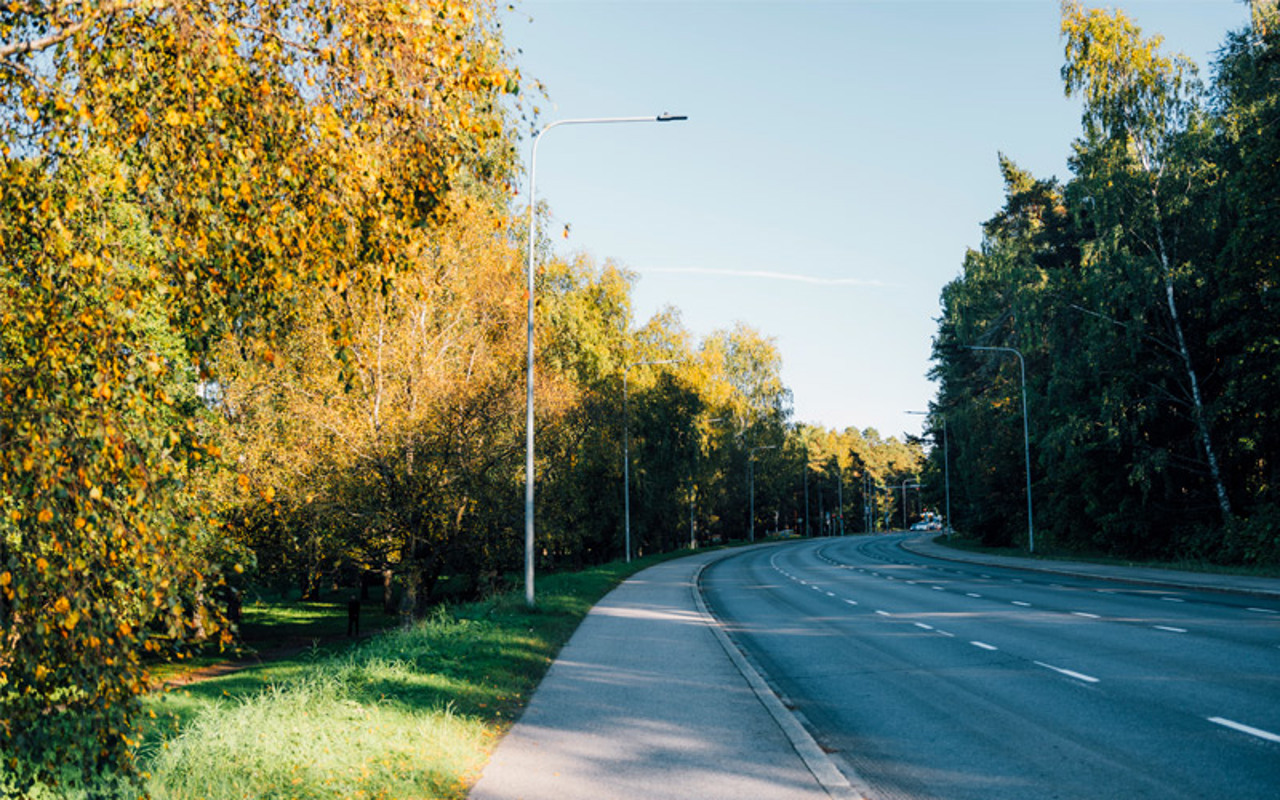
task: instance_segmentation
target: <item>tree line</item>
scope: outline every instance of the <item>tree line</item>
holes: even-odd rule
[[[480,595],[512,585],[522,559],[525,252],[537,247],[537,504],[539,569],[570,568],[621,557],[624,537],[623,458],[628,456],[634,550],[655,552],[788,530],[820,534],[861,529],[864,500],[893,511],[896,497],[881,489],[918,473],[921,448],[869,431],[827,431],[793,422],[778,351],[767,336],[744,324],[695,341],[672,308],[642,322],[632,318],[630,274],[613,264],[555,256],[546,237],[526,242],[512,188],[520,170],[515,147],[532,114],[489,0],[253,0],[9,4],[0,9],[0,693],[0,794],[125,797],[138,792],[138,697],[149,689],[148,666],[234,637],[233,598],[257,583],[291,584],[308,596],[374,581],[390,610],[410,620],[443,591]]]
[[[1166,53],[1122,11],[1088,10],[1076,1],[1062,3],[1065,92],[1083,101],[1082,135],[1073,143],[1068,180],[1036,178],[1001,155],[1006,203],[984,226],[982,246],[965,254],[962,274],[944,288],[932,373],[940,386],[929,427],[947,433],[955,524],[993,545],[1027,545],[1020,363],[1024,358],[1035,537],[1039,544],[1132,557],[1188,558],[1238,564],[1280,564],[1279,432],[1280,332],[1276,288],[1280,251],[1280,32],[1274,0],[1254,1],[1250,27],[1227,35],[1207,83],[1185,56]],[[931,450],[930,475],[941,476],[944,448]],[[1012,347],[1016,354],[972,347]]]

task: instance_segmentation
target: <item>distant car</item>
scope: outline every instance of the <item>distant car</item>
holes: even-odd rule
[[[910,528],[911,531],[923,531],[930,530],[930,523],[925,521],[921,521],[911,525]]]

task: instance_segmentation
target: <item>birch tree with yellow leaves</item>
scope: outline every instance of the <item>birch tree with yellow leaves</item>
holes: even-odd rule
[[[134,698],[147,687],[142,656],[151,651],[181,652],[193,640],[219,634],[219,616],[209,609],[222,577],[206,556],[217,544],[213,509],[202,507],[197,487],[221,453],[190,394],[196,380],[216,378],[215,348],[229,341],[266,365],[275,362],[277,342],[320,293],[392,292],[402,276],[417,269],[446,196],[460,180],[502,181],[512,162],[501,100],[517,87],[489,3],[448,0],[236,0],[194,3],[183,0],[19,0],[0,8],[0,504],[0,784],[6,793],[133,792]],[[358,379],[351,320],[336,315],[326,339],[350,380]]]

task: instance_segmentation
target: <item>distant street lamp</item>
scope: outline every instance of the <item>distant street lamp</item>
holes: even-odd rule
[[[690,503],[690,549],[693,550],[697,548],[696,539],[696,496],[695,469],[691,466],[689,499]],[[695,444],[695,452],[694,454],[695,464],[699,454],[701,446],[700,435]],[[725,417],[718,417],[707,420],[708,425],[724,421]]]
[[[1031,482],[1031,463],[1029,449],[1029,432],[1025,368],[1025,362],[1022,354],[1015,348],[1007,347],[969,346],[965,345],[966,349],[981,351],[992,351],[1012,353],[1017,357],[1020,365],[1024,438],[1024,449],[1026,472],[1026,494],[1028,519],[1029,552],[1034,554],[1034,533]]]
[[[808,476],[809,469],[807,449],[806,444],[806,457],[803,466],[803,481],[804,503],[804,535],[806,538],[810,537],[810,512],[809,499]]]
[[[942,416],[943,427],[944,451],[944,472],[946,533],[949,540],[952,530],[949,483],[949,449],[946,417]],[[928,412],[907,410],[905,413],[913,415],[926,415],[927,417]]]
[[[837,473],[837,503],[838,535],[844,537],[843,512],[842,485],[842,471],[837,457],[836,467]]]
[[[674,360],[647,360],[624,364],[624,502],[625,534],[625,563],[630,563],[631,557],[630,508],[629,474],[629,418],[628,379],[629,369],[634,366],[670,364],[678,363]]]
[[[527,388],[526,425],[525,529],[525,600],[528,607],[535,606],[534,581],[534,338],[536,232],[535,228],[537,148],[542,136],[554,127],[568,125],[682,121],[688,117],[663,114],[656,116],[573,119],[559,120],[546,125],[534,136],[531,146],[529,181],[529,218],[527,288],[527,358],[526,381]]]
[[[777,445],[767,445],[754,447],[750,449],[748,463],[750,504],[749,511],[749,541],[754,542],[754,453],[761,450],[777,449]]]
[[[903,516],[903,530],[908,530],[908,515],[906,489],[911,488],[919,489],[922,485],[918,482],[910,484],[905,478],[901,488],[902,494]]]

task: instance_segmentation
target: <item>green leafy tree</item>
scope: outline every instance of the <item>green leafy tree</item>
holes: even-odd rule
[[[1165,57],[1159,53],[1160,37],[1144,39],[1139,29],[1121,12],[1086,11],[1078,2],[1064,2],[1062,30],[1067,43],[1063,77],[1068,95],[1078,93],[1083,96],[1086,141],[1104,156],[1095,160],[1089,152],[1079,157],[1084,170],[1097,169],[1114,189],[1107,193],[1112,202],[1096,206],[1098,225],[1122,229],[1118,252],[1106,253],[1149,259],[1157,272],[1199,442],[1223,521],[1231,519],[1231,506],[1212,432],[1212,420],[1178,300],[1179,284],[1194,279],[1197,267],[1178,243],[1194,234],[1186,229],[1195,216],[1188,213],[1188,188],[1211,179],[1198,134],[1203,124],[1199,102],[1202,93],[1194,64],[1182,56]]]

